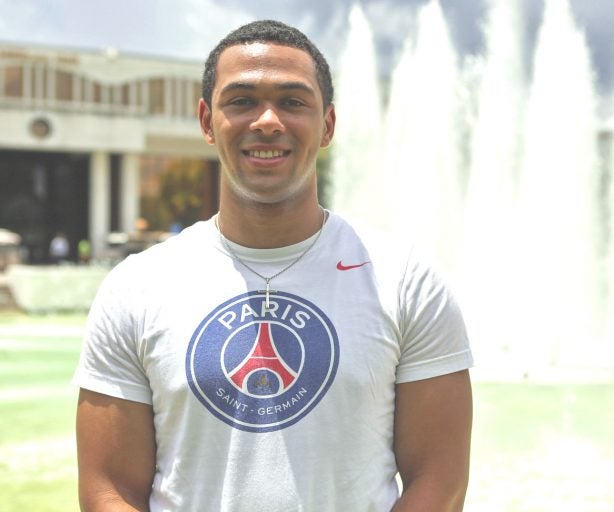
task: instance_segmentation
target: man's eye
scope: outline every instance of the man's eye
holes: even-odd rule
[[[304,105],[304,102],[298,99],[293,98],[289,98],[285,100],[284,99],[283,104],[290,107],[300,107]]]
[[[231,106],[232,105],[239,106],[244,106],[251,105],[255,102],[251,99],[246,97],[238,97],[240,98],[235,98],[230,101]]]

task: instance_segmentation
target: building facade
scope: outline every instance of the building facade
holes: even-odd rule
[[[214,150],[203,141],[197,119],[197,105],[200,94],[201,63],[123,55],[112,49],[96,52],[1,44],[0,49],[0,212],[0,227],[20,234],[31,264],[47,261],[50,239],[62,232],[70,242],[71,258],[76,259],[78,241],[89,240],[94,258],[103,258],[111,233],[132,233],[138,220],[144,218],[151,230],[168,231],[214,214],[218,206],[218,163]]]

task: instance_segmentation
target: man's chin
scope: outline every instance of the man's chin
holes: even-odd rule
[[[238,195],[240,200],[254,204],[274,206],[294,201],[300,195],[301,189],[299,188],[292,189],[284,188],[278,188],[266,187],[268,188],[249,189],[240,191]]]

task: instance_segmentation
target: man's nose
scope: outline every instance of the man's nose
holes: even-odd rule
[[[285,131],[285,127],[276,109],[271,105],[266,105],[259,114],[257,118],[251,123],[250,128],[251,130],[259,132],[266,135],[270,135],[282,133]]]

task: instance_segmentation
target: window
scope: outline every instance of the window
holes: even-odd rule
[[[131,104],[130,97],[130,84],[125,84],[121,86],[121,104],[124,105],[129,105]]]
[[[4,95],[12,97],[22,97],[23,93],[23,81],[24,83],[23,68],[20,66],[7,66],[5,69],[5,78]]]
[[[93,82],[93,94],[92,101],[95,103],[101,103],[102,101],[102,88],[100,84],[95,82],[94,84]]]
[[[64,71],[56,71],[56,77],[55,75],[56,83],[56,99],[63,101],[73,101],[73,78],[72,74]]]
[[[165,111],[165,94],[164,80],[160,78],[156,79],[149,79],[149,114],[163,114]]]

